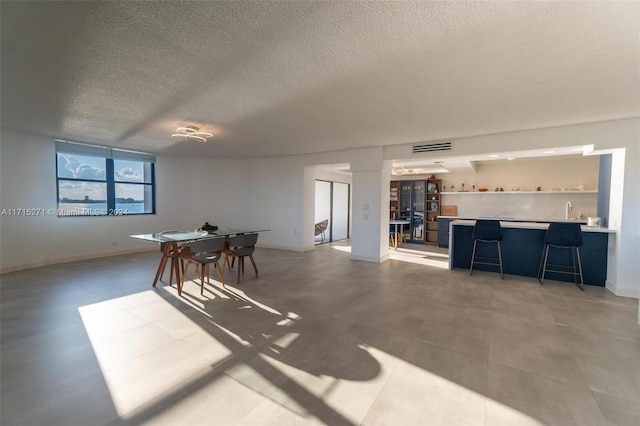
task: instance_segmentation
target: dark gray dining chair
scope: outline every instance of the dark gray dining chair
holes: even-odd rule
[[[253,255],[258,236],[257,232],[249,234],[243,234],[232,237],[228,240],[228,247],[225,248],[224,253],[225,255],[223,265],[228,265],[230,270],[232,265],[231,265],[228,258],[231,257],[233,262],[235,262],[235,258],[238,257],[238,274],[237,283],[239,283],[240,277],[240,272],[244,273],[244,258],[249,257],[257,278],[258,276],[258,270]]]
[[[204,279],[207,278],[207,283],[209,283],[210,269],[209,267],[212,262],[217,270],[221,282],[224,288],[224,269],[220,267],[219,261],[222,255],[222,252],[225,247],[226,241],[224,237],[203,239],[183,244],[180,253],[180,258],[184,263],[184,260],[196,262],[200,265],[201,295],[203,295],[204,289]],[[184,273],[182,279],[184,285]]]

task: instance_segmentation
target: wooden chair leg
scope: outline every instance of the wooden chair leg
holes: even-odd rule
[[[231,267],[228,258],[229,257],[227,253],[225,251],[224,255],[223,264],[223,270],[225,265],[226,266],[231,270]]]
[[[180,259],[180,265],[182,272],[181,280],[181,284],[184,285],[186,274],[186,273],[188,270],[189,263],[185,264],[183,259]]]
[[[219,262],[215,261],[215,266],[218,272],[219,277],[223,287],[225,287],[224,280],[224,267],[221,267],[219,263]]]
[[[254,269],[256,276],[257,278],[258,276],[258,269],[256,265],[255,261],[252,254],[249,257]]]
[[[183,286],[182,287],[181,271],[179,265],[179,260],[177,257],[173,259],[172,258],[173,262],[171,263],[175,264],[174,269],[175,276],[176,280],[176,285],[178,290],[178,294],[181,295]]]

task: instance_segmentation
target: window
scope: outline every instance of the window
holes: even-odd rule
[[[56,157],[58,208],[58,216],[93,216],[116,215],[149,214],[155,213],[155,156],[149,154],[56,140]]]

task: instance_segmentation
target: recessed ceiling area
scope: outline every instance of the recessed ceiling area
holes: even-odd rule
[[[393,168],[402,168],[404,172],[402,175],[423,174],[433,174],[455,172],[472,172],[476,170],[477,164],[482,162],[505,161],[511,161],[517,159],[545,158],[570,155],[574,156],[583,155],[588,155],[593,149],[593,145],[578,145],[553,148],[537,149],[514,151],[503,151],[483,154],[479,155],[459,156],[433,156],[427,159],[425,158],[410,160],[393,160]]]
[[[513,151],[503,151],[478,155],[456,156],[432,156],[426,158],[407,160],[392,160],[392,176],[400,176],[441,174],[454,172],[463,173],[476,171],[479,164],[500,161],[526,160],[538,158],[555,158],[561,156],[568,156],[577,157],[590,154],[593,150],[593,145],[577,145],[562,147]],[[351,174],[350,163],[341,163],[317,166],[322,170],[346,174]]]

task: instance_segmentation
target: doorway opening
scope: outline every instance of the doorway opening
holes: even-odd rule
[[[320,244],[343,240],[349,238],[350,190],[350,184],[338,182],[319,180],[315,180],[315,209],[314,244]]]

